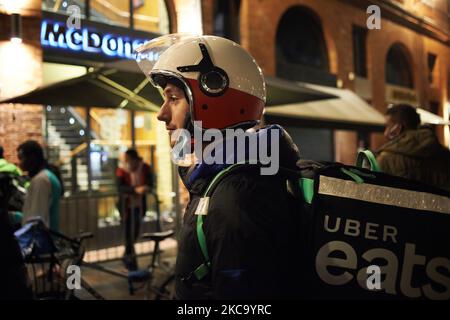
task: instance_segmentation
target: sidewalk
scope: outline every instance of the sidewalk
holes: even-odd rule
[[[95,290],[107,300],[144,300],[146,295],[144,288],[138,291],[133,295],[129,295],[127,279],[104,272],[85,266],[81,268],[83,279]],[[168,244],[162,248],[161,261],[163,263],[173,267],[176,259],[176,240],[167,240]],[[123,274],[127,275],[127,270],[124,266],[121,260],[115,260],[111,261],[98,263],[99,265]],[[138,265],[141,270],[146,269],[150,262],[151,253],[138,257]],[[156,269],[154,284],[162,281],[167,277],[163,270]],[[93,297],[83,289],[75,294],[81,299],[93,299]]]

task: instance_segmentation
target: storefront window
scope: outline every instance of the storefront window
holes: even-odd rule
[[[162,224],[173,223],[175,219],[174,205],[175,197],[173,182],[173,165],[171,161],[169,140],[164,124],[156,119],[156,114],[149,112],[133,112],[129,110],[121,109],[51,106],[45,106],[46,149],[49,162],[58,166],[62,174],[65,189],[62,218],[67,228],[74,226],[90,229],[96,223],[98,233],[105,236],[96,245],[101,246],[121,245],[120,220],[116,172],[119,167],[125,168],[125,151],[133,146],[133,135],[135,147],[144,162],[152,166],[155,177],[155,184],[151,193],[147,195],[147,209],[143,216],[143,232],[154,230],[155,222],[159,212]],[[86,212],[73,218],[72,213],[81,208]],[[132,119],[134,119],[134,134],[132,130]],[[90,131],[87,129],[90,122]],[[109,237],[114,234],[114,239]],[[91,199],[87,203],[85,199]]]
[[[85,1],[83,0],[42,0],[42,9],[47,11],[54,12],[62,14],[72,15],[79,14],[80,18],[85,18]]]
[[[156,144],[156,135],[154,129],[155,125],[154,121],[156,120],[152,115],[154,114],[147,112],[136,112],[134,117],[135,125],[136,148],[139,154],[143,159],[147,163],[155,167],[155,159],[154,155]]]
[[[91,188],[94,193],[99,194],[98,211],[98,221],[99,227],[113,226],[120,224],[120,216],[117,206],[117,191],[116,178],[115,174],[118,167],[124,167],[123,153],[132,146],[131,135],[131,111],[120,109],[90,108],[90,113],[92,138],[90,148]]]
[[[155,177],[155,184],[151,194],[147,194],[147,210],[144,214],[144,221],[154,221],[159,209],[163,223],[173,219],[173,205],[174,195],[172,181],[172,164],[170,160],[170,152],[168,138],[164,125],[157,121],[155,113],[145,112],[132,112],[128,110],[92,108],[90,112],[92,136],[90,157],[92,190],[100,195],[103,199],[98,209],[99,226],[107,226],[119,224],[120,216],[116,206],[109,203],[105,197],[108,194],[114,194],[117,202],[117,189],[115,173],[118,167],[125,168],[125,151],[132,146],[132,129],[131,118],[134,114],[134,127],[135,147],[144,162],[152,166]],[[155,193],[161,203],[157,208]]]
[[[47,158],[50,163],[56,165],[61,172],[64,186],[64,195],[69,196],[78,193],[88,191],[87,160],[87,133],[86,124],[87,115],[85,108],[52,106],[49,105],[45,107],[45,131]]]
[[[130,2],[125,0],[90,0],[90,19],[99,22],[117,25],[125,27],[130,27],[130,8],[129,6]]]
[[[151,1],[149,0],[133,0],[134,11],[133,15],[134,21],[134,28],[148,32],[152,32],[160,34],[169,34],[169,20],[168,11],[164,0]]]
[[[172,176],[172,163],[170,157],[170,149],[168,135],[165,129],[165,125],[156,119],[156,114],[149,112],[135,112],[134,122],[135,128],[135,140],[136,148],[139,154],[146,163],[151,165],[155,174],[155,190],[159,198],[161,213],[173,210],[173,200],[174,194]]]
[[[84,19],[88,13],[89,19],[98,22],[116,25],[128,28],[130,27],[130,1],[126,0],[91,0],[88,2],[89,8],[85,8],[87,4],[85,0],[43,0],[42,5],[42,10],[75,16],[76,15]],[[132,0],[133,10],[133,28],[148,32],[152,32],[158,34],[168,34],[170,29],[170,22],[167,8],[165,0]]]
[[[91,123],[91,128],[92,136],[90,152],[91,180],[92,190],[96,192],[116,192],[115,177],[115,172],[118,167],[123,165],[121,155],[132,145],[131,136],[131,128],[130,113],[128,110],[96,108],[90,109]]]

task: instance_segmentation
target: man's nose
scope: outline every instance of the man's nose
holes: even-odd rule
[[[170,122],[170,112],[169,108],[168,108],[166,103],[165,103],[161,106],[160,110],[157,115],[157,119],[160,121],[164,121],[166,123]]]

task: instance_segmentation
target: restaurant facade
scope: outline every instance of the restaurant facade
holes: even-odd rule
[[[64,185],[64,198],[61,204],[61,231],[73,235],[82,230],[93,231],[96,236],[90,243],[91,250],[121,245],[123,241],[117,204],[115,172],[118,167],[123,166],[123,153],[129,148],[135,148],[146,163],[152,164],[157,177],[156,193],[159,205],[154,196],[148,196],[148,210],[144,219],[144,230],[151,228],[157,213],[166,221],[174,221],[177,207],[178,183],[170,157],[168,140],[164,125],[156,121],[156,113],[162,98],[135,66],[132,53],[136,47],[156,37],[177,30],[174,1],[105,1],[101,0],[73,1],[45,1],[2,2],[0,18],[0,80],[1,86],[0,99],[22,96],[31,93],[30,103],[10,103],[0,105],[0,144],[5,148],[5,159],[17,163],[16,150],[19,144],[29,139],[37,140],[44,146],[48,160],[61,169]]]

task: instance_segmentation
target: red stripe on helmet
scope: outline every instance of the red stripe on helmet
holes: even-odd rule
[[[237,125],[240,123],[251,121],[257,121],[261,119],[262,114],[264,107],[264,101],[255,96],[249,94],[245,92],[232,88],[228,88],[222,96],[209,96],[203,93],[200,89],[197,80],[186,79],[191,87],[193,98],[193,121],[202,121],[202,127],[205,129],[213,128],[222,129]]]

